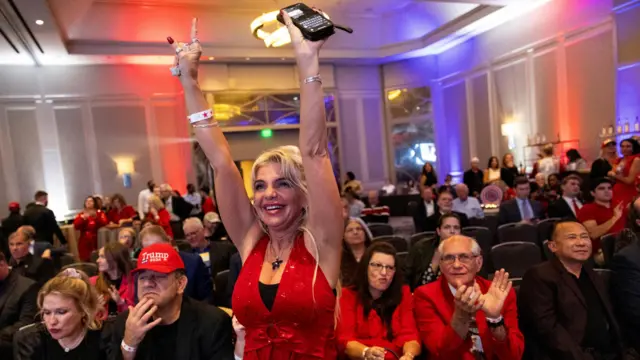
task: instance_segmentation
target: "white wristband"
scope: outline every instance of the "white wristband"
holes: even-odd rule
[[[499,317],[495,318],[486,317],[486,321],[490,323],[496,324],[502,321],[503,320],[503,316],[501,314]]]
[[[136,352],[137,348],[133,347],[130,346],[125,343],[124,340],[122,340],[121,345],[122,349],[126,351],[127,352],[132,353]]]
[[[188,118],[191,124],[201,121],[211,119],[213,116],[213,111],[210,109],[189,115]]]

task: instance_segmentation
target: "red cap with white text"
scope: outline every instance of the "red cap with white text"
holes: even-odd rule
[[[139,272],[144,270],[148,270],[165,274],[171,273],[177,270],[185,269],[184,264],[178,252],[168,243],[157,243],[144,248],[139,255],[136,268],[132,272]]]

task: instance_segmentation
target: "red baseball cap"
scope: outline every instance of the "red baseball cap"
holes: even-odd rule
[[[137,272],[145,270],[149,270],[160,273],[167,274],[185,268],[184,264],[178,252],[168,243],[157,243],[144,248],[139,255],[137,262],[137,267],[132,272]]]
[[[20,208],[20,204],[17,202],[10,202],[8,208],[9,206],[9,210],[12,211],[19,210]]]

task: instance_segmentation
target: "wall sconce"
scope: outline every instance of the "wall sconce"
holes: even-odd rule
[[[134,159],[130,157],[121,157],[119,158],[113,158],[116,164],[117,170],[118,175],[123,177],[123,186],[126,188],[132,188],[132,175],[135,171],[134,166]]]
[[[501,131],[502,135],[507,137],[508,139],[508,148],[512,151],[515,147],[515,136],[517,132],[517,123],[505,123],[501,125]]]

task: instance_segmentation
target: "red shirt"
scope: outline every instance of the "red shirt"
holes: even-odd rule
[[[445,276],[441,276],[440,280],[418,287],[414,293],[414,303],[416,322],[420,336],[429,353],[429,360],[474,360],[475,356],[469,351],[472,347],[472,339],[468,336],[464,339],[457,334],[450,324],[455,309],[453,296]],[[499,360],[511,360],[521,359],[524,351],[524,338],[518,327],[518,320],[515,291],[512,289],[506,299],[501,314],[504,319],[505,329],[507,333],[506,337],[502,342],[494,338],[487,324],[484,312],[480,309],[475,316],[482,345],[486,359]],[[476,281],[484,295],[487,292],[492,282],[477,276]]]
[[[119,211],[115,208],[110,209],[107,214],[108,221],[113,223],[118,224],[121,219],[131,219],[135,217],[137,213],[132,206],[126,205]]]
[[[158,218],[156,219],[150,211],[147,215],[147,219],[162,227],[165,232],[169,237],[169,238],[173,239],[173,234],[170,221],[170,213],[164,208],[158,211]]]
[[[413,299],[409,286],[402,286],[402,300],[393,314],[391,322],[393,337],[392,341],[387,340],[387,330],[377,312],[372,310],[365,319],[363,307],[359,301],[357,291],[347,288],[343,289],[340,299],[340,316],[336,331],[338,342],[339,353],[344,354],[348,342],[356,341],[366,346],[372,347],[376,346],[390,349],[402,356],[404,344],[411,341],[420,342],[413,314]],[[386,359],[396,359],[391,353],[387,353]]]
[[[217,212],[217,210],[213,202],[213,200],[211,197],[207,196],[206,196],[202,205],[202,210],[204,214],[207,214],[209,212]]]
[[[579,222],[583,223],[590,220],[594,220],[598,226],[610,220],[614,215],[614,210],[621,201],[617,201],[612,201],[610,207],[606,207],[597,203],[592,203],[586,204],[578,211],[577,218]],[[626,216],[627,208],[623,206],[623,215],[618,220],[606,233],[616,233],[624,229]],[[592,238],[592,243],[593,251],[595,252],[601,248],[600,238]]]

